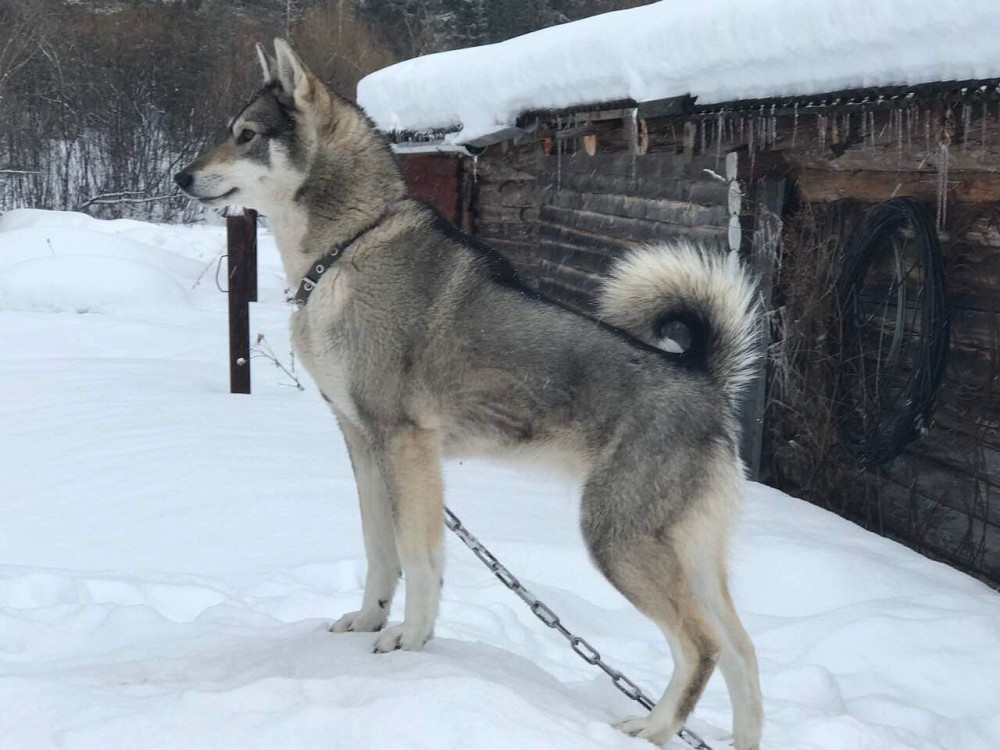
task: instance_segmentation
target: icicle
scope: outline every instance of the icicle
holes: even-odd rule
[[[971,106],[967,103],[963,103],[963,124],[962,147],[962,152],[966,151],[969,138],[969,134],[971,127]]]
[[[705,122],[703,118],[699,122],[699,153],[703,155],[706,151],[706,141]]]
[[[793,128],[792,141],[791,145],[793,149],[795,148],[797,139],[797,135],[799,120],[799,108],[798,102],[795,102],[793,110]]]
[[[987,104],[984,100],[982,107],[981,121],[981,149],[985,157],[987,149],[987,119],[988,115],[987,108],[988,110]]]
[[[637,107],[631,108],[631,134],[632,142],[630,168],[630,179],[632,183],[636,183],[637,155],[639,147],[639,127],[638,122]]]
[[[915,110],[913,106],[908,106],[906,112],[907,112],[906,129],[907,150],[912,152],[912,130]]]
[[[925,152],[928,153],[931,151],[930,145],[931,141],[930,134],[930,111],[926,109],[924,110],[925,130]]]
[[[555,136],[555,141],[557,160],[557,172],[556,189],[558,193],[561,189],[561,172],[562,160],[563,140],[559,136],[562,129],[562,119],[560,116],[557,120],[557,126]]]
[[[826,146],[826,117],[821,114],[817,114],[818,139],[819,143],[819,151],[820,155],[825,154]]]
[[[939,146],[937,200],[937,227],[939,231],[943,229],[947,218],[949,165],[950,156],[949,147],[950,137],[945,130],[942,134]]]
[[[478,169],[479,153],[472,153],[473,173],[473,183],[476,184],[478,183]]]
[[[898,164],[901,164],[903,159],[903,117],[904,113],[902,109],[896,110],[897,118],[896,116],[897,152],[897,158]]]
[[[716,142],[716,167],[718,167],[721,156],[721,152],[723,137],[723,133],[725,121],[723,112],[721,110],[716,117],[716,134],[715,138]]]

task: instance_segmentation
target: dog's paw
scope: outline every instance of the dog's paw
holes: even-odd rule
[[[409,626],[405,622],[401,624],[390,626],[383,631],[376,640],[373,649],[373,653],[387,653],[397,650],[409,650],[414,651],[421,650],[432,634]]]
[[[387,620],[386,610],[380,607],[378,610],[370,611],[362,610],[345,614],[332,624],[330,631],[335,633],[350,632],[375,632],[380,631],[385,627]]]
[[[664,727],[655,722],[651,715],[628,718],[616,723],[615,728],[630,736],[645,739],[657,746],[662,746],[674,736],[675,732],[671,727]]]
[[[736,750],[759,750],[760,746],[760,734],[759,730],[749,735],[747,732],[739,733],[730,738],[728,744]]]

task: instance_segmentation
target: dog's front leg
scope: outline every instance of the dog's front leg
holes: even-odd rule
[[[384,465],[395,526],[397,547],[406,583],[405,615],[403,623],[386,629],[376,640],[374,651],[382,653],[398,649],[419,650],[431,636],[438,607],[442,577],[443,495],[439,441],[436,432],[406,426],[396,431],[386,440]]]
[[[391,505],[382,467],[367,439],[351,422],[339,415],[338,420],[344,435],[354,472],[359,497],[363,533],[367,559],[367,570],[365,588],[361,609],[341,616],[331,627],[332,632],[375,632],[384,628],[400,574],[400,563],[396,547]]]

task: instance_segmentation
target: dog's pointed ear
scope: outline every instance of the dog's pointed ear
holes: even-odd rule
[[[327,97],[325,87],[304,65],[285,40],[277,37],[274,42],[276,56],[277,78],[287,93],[291,95],[297,103],[308,104],[315,104]]]
[[[256,43],[255,47],[262,72],[263,80],[265,84],[278,80],[277,77],[277,64],[275,60],[266,50],[262,44]]]

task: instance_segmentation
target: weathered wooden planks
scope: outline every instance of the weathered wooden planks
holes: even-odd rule
[[[456,224],[461,224],[461,199],[460,180],[461,164],[457,156],[437,154],[422,154],[400,157],[400,166],[412,196],[432,204],[445,218]]]
[[[862,474],[863,482],[832,480],[826,491],[851,515],[950,562],[1000,581],[999,499],[1000,449],[1000,122],[996,102],[946,105],[942,100],[899,99],[900,109],[872,98],[867,105],[748,111],[729,116],[677,116],[679,110],[640,112],[636,121],[630,109],[578,114],[541,123],[523,142],[490,146],[475,165],[467,159],[462,168],[477,236],[507,256],[531,285],[577,309],[590,312],[596,286],[608,263],[630,244],[681,236],[726,240],[728,184],[721,178],[727,151],[739,151],[739,182],[744,190],[746,231],[757,209],[752,187],[762,176],[785,177],[793,186],[791,200],[809,213],[848,199],[864,207],[898,195],[913,195],[936,207],[943,180],[947,202],[942,238],[953,318],[951,360],[930,431],[881,473]],[[814,391],[789,406],[803,430],[827,435],[823,440],[777,446],[777,474],[808,484],[817,461],[841,462],[841,476],[858,477],[858,471],[829,437],[833,428]],[[786,306],[791,293],[779,273],[775,290],[776,319],[789,320],[789,331],[824,331],[823,327],[803,325]],[[801,344],[795,367],[811,367],[810,357],[822,358],[830,346],[820,337]],[[795,245],[793,240],[783,240],[778,257],[811,256],[811,247]],[[809,294],[826,296],[836,269],[816,267],[814,277],[828,280]],[[803,371],[785,375],[815,387],[816,379]],[[806,443],[816,455],[802,461]],[[868,280],[874,286],[881,282],[878,270]]]
[[[800,168],[794,171],[796,182],[805,200],[811,203],[827,202],[848,198],[870,203],[882,202],[896,196],[911,196],[933,204],[939,196],[938,177],[937,172],[917,171],[883,171]],[[1000,175],[987,172],[979,172],[951,170],[946,179],[949,203],[965,204],[994,203],[1000,201]]]

